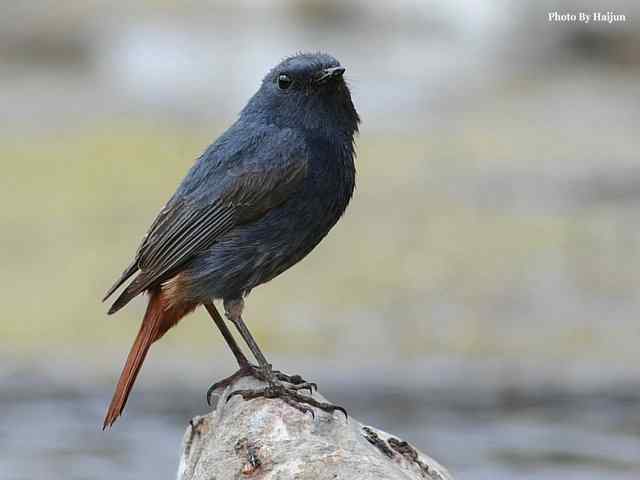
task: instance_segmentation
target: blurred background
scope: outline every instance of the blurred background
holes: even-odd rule
[[[154,346],[123,417],[109,434],[100,431],[103,414],[145,308],[143,297],[113,318],[99,299],[129,261],[148,225],[200,152],[230,124],[272,64],[299,50],[327,50],[342,61],[363,121],[358,143],[358,188],[349,212],[320,246],[298,266],[250,295],[245,318],[275,366],[320,382],[322,391],[354,416],[403,437],[448,466],[458,479],[637,479],[640,475],[640,159],[640,3],[631,1],[396,1],[333,0],[147,1],[117,5],[104,0],[3,2],[0,20],[0,283],[0,470],[2,479],[174,478],[182,433],[190,417],[208,411],[203,396],[209,384],[236,369],[232,357],[206,314],[198,311]],[[625,14],[626,23],[549,23],[549,11]]]

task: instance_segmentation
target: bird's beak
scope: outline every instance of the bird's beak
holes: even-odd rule
[[[345,71],[344,67],[339,66],[321,70],[315,80],[316,83],[320,84],[325,82],[329,80],[329,79],[341,77]]]

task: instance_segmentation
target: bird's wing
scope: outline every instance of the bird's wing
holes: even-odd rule
[[[300,188],[307,171],[306,154],[299,148],[289,149],[290,154],[275,154],[288,149],[278,149],[277,139],[266,142],[269,148],[256,148],[250,159],[219,165],[197,189],[184,196],[175,195],[156,218],[138,250],[133,263],[107,293],[105,300],[129,277],[139,269],[140,273],[112,306],[110,313],[117,311],[131,299],[157,282],[162,281],[195,254],[209,247],[219,237],[237,225],[254,221],[286,200],[288,196]]]

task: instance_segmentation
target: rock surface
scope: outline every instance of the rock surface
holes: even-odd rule
[[[193,418],[184,436],[182,453],[177,480],[267,479],[280,480],[323,480],[328,479],[363,480],[398,480],[402,479],[453,480],[445,468],[401,439],[372,427],[364,425],[351,417],[347,420],[339,411],[331,415],[315,409],[315,419],[309,414],[304,414],[279,400],[260,398],[244,402],[238,395],[225,402],[230,391],[242,388],[262,388],[264,384],[252,378],[243,378],[219,394],[214,411],[207,415]],[[313,392],[316,399],[326,401],[319,393]]]

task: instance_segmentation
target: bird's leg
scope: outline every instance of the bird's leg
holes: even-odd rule
[[[225,314],[230,321],[235,325],[259,364],[260,372],[255,376],[263,381],[268,382],[270,377],[274,377],[278,380],[293,384],[298,386],[305,385],[303,388],[307,386],[317,389],[316,383],[308,383],[299,375],[294,375],[290,376],[282,372],[272,370],[272,366],[266,359],[246,325],[242,319],[242,313],[244,306],[244,302],[241,298],[233,300],[225,300],[224,304],[225,308]]]
[[[241,368],[249,365],[248,360],[235,341],[224,320],[217,310],[213,302],[210,301],[203,304],[220,331]]]
[[[257,343],[243,321],[241,316],[244,308],[244,302],[241,298],[239,299],[229,300],[225,299],[224,302],[225,314],[230,321],[233,322],[261,367],[266,371],[271,369],[271,365],[269,364]]]
[[[265,369],[254,365],[250,364],[246,357],[236,342],[223,319],[216,308],[212,301],[204,303],[206,309],[220,331],[229,347],[236,359],[240,368],[233,374],[218,381],[211,385],[207,391],[206,398],[209,405],[211,404],[211,398],[215,390],[226,387],[232,384],[237,380],[245,376],[252,376],[268,383],[268,377],[264,373]],[[279,371],[276,371],[271,373],[279,380],[292,384],[296,389],[305,388],[317,388],[316,384],[308,384],[298,375],[289,376]],[[264,361],[264,357],[257,346],[254,339],[253,342]],[[247,328],[243,326],[249,335]]]
[[[242,351],[236,342],[233,336],[227,326],[225,321],[219,313],[212,301],[203,303],[207,311],[215,323],[236,359],[240,368],[237,372],[227,377],[212,384],[207,391],[206,398],[208,404],[211,405],[211,397],[214,391],[219,388],[225,387],[232,384],[238,379],[244,376],[254,375],[255,366],[251,365]]]
[[[337,410],[347,416],[346,410],[342,407],[319,401],[310,396],[299,394],[298,390],[307,389],[311,392],[318,387],[313,383],[307,382],[298,375],[290,376],[278,371],[273,371],[272,366],[266,359],[246,325],[242,319],[242,312],[245,303],[241,298],[231,300],[225,299],[224,304],[226,315],[235,325],[259,364],[258,368],[254,369],[253,376],[267,383],[267,387],[259,389],[236,390],[230,394],[227,400],[236,395],[240,395],[244,400],[248,400],[261,397],[266,398],[279,398],[289,405],[304,413],[310,413],[315,416],[314,411],[309,406],[331,413]],[[285,382],[290,384],[288,387]]]

